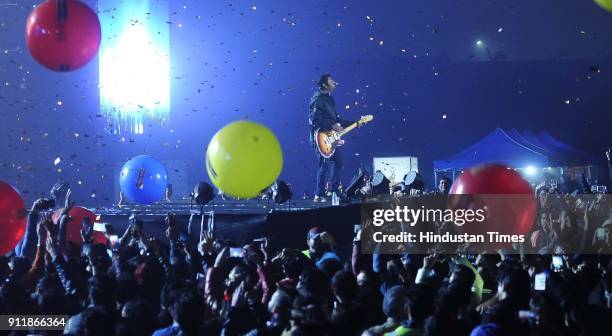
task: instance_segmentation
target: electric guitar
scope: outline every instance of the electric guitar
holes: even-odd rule
[[[341,132],[337,132],[333,130],[327,131],[322,131],[319,129],[314,130],[314,137],[317,149],[321,156],[325,158],[330,158],[334,154],[336,147],[340,146],[344,143],[341,139],[344,135],[356,128],[361,126],[373,120],[373,115],[367,115],[361,117],[357,122],[353,123],[345,128]]]

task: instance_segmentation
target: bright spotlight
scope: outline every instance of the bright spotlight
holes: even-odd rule
[[[476,42],[476,46],[481,47],[483,45],[483,41],[481,40],[477,40]]]
[[[99,16],[102,27],[103,38],[100,48],[99,59],[100,105],[101,112],[111,121],[113,133],[124,133],[143,134],[145,122],[149,119],[167,121],[169,116],[170,98],[169,26],[166,22],[168,17],[168,1],[139,0],[135,1],[109,0],[104,2],[104,8],[99,8]]]
[[[534,166],[527,166],[525,169],[526,174],[530,176],[532,176],[536,174],[537,170]]]

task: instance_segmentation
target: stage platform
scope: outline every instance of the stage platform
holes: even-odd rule
[[[238,244],[248,243],[251,239],[266,237],[270,238],[274,247],[285,247],[304,248],[306,243],[306,235],[309,229],[315,226],[322,231],[328,231],[335,237],[340,250],[347,253],[353,238],[354,224],[361,224],[361,202],[356,200],[332,206],[331,202],[320,203],[309,200],[291,200],[283,204],[276,204],[271,200],[223,200],[217,199],[202,207],[190,204],[189,200],[162,202],[150,205],[101,207],[93,210],[100,217],[100,221],[113,224],[117,235],[121,235],[127,227],[128,219],[131,214],[144,221],[145,235],[152,235],[160,238],[164,236],[165,227],[164,218],[168,212],[174,212],[182,231],[186,232],[191,213],[212,212],[214,217],[214,233],[217,238],[230,240]],[[195,226],[192,232],[192,239],[197,239],[200,231],[200,216],[194,220]]]
[[[213,211],[217,214],[265,214],[277,211],[299,211],[316,209],[329,207],[333,207],[331,201],[325,202],[315,202],[311,199],[303,200],[290,200],[282,204],[277,204],[271,200],[263,200],[259,199],[251,200],[237,200],[217,198],[203,207],[203,212]],[[134,214],[141,216],[164,216],[169,212],[173,212],[179,215],[188,215],[192,212],[199,212],[201,207],[195,204],[192,204],[190,200],[176,200],[168,202],[159,202],[149,205],[128,205],[96,208],[96,214],[118,216]],[[340,206],[361,203],[357,200],[347,200],[342,202]]]

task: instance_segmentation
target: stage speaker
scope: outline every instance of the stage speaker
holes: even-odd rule
[[[209,184],[205,182],[199,182],[194,188],[192,195],[193,199],[197,205],[205,205],[213,199],[215,195],[213,187]]]
[[[415,171],[409,171],[404,177],[404,181],[405,188],[406,190],[415,189],[421,190],[424,188],[425,184],[422,175]]]
[[[377,171],[376,171],[372,178],[372,186],[373,194],[389,194],[389,186],[390,182],[388,178],[382,173],[383,172],[379,170]]]

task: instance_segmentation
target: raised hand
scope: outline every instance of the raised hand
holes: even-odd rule
[[[437,255],[435,254],[431,255],[428,255],[423,258],[423,268],[428,269],[432,269],[435,263]]]
[[[33,204],[31,210],[34,212],[38,212],[52,208],[54,206],[52,201],[51,199],[43,198],[38,198]]]
[[[217,256],[215,262],[214,267],[217,268],[224,266],[229,258],[230,258],[230,252],[229,247],[224,247],[221,251]]]
[[[212,232],[207,231],[203,233],[202,238],[199,244],[198,245],[198,250],[200,254],[204,256],[205,255],[212,252],[213,250],[214,238]]]
[[[612,161],[612,149],[610,148],[608,148],[606,152],[605,152],[607,160],[610,161]]]
[[[73,201],[71,201],[71,191],[70,187],[67,191],[65,199],[64,209],[68,209],[68,210],[72,208],[75,204],[75,202]]]

